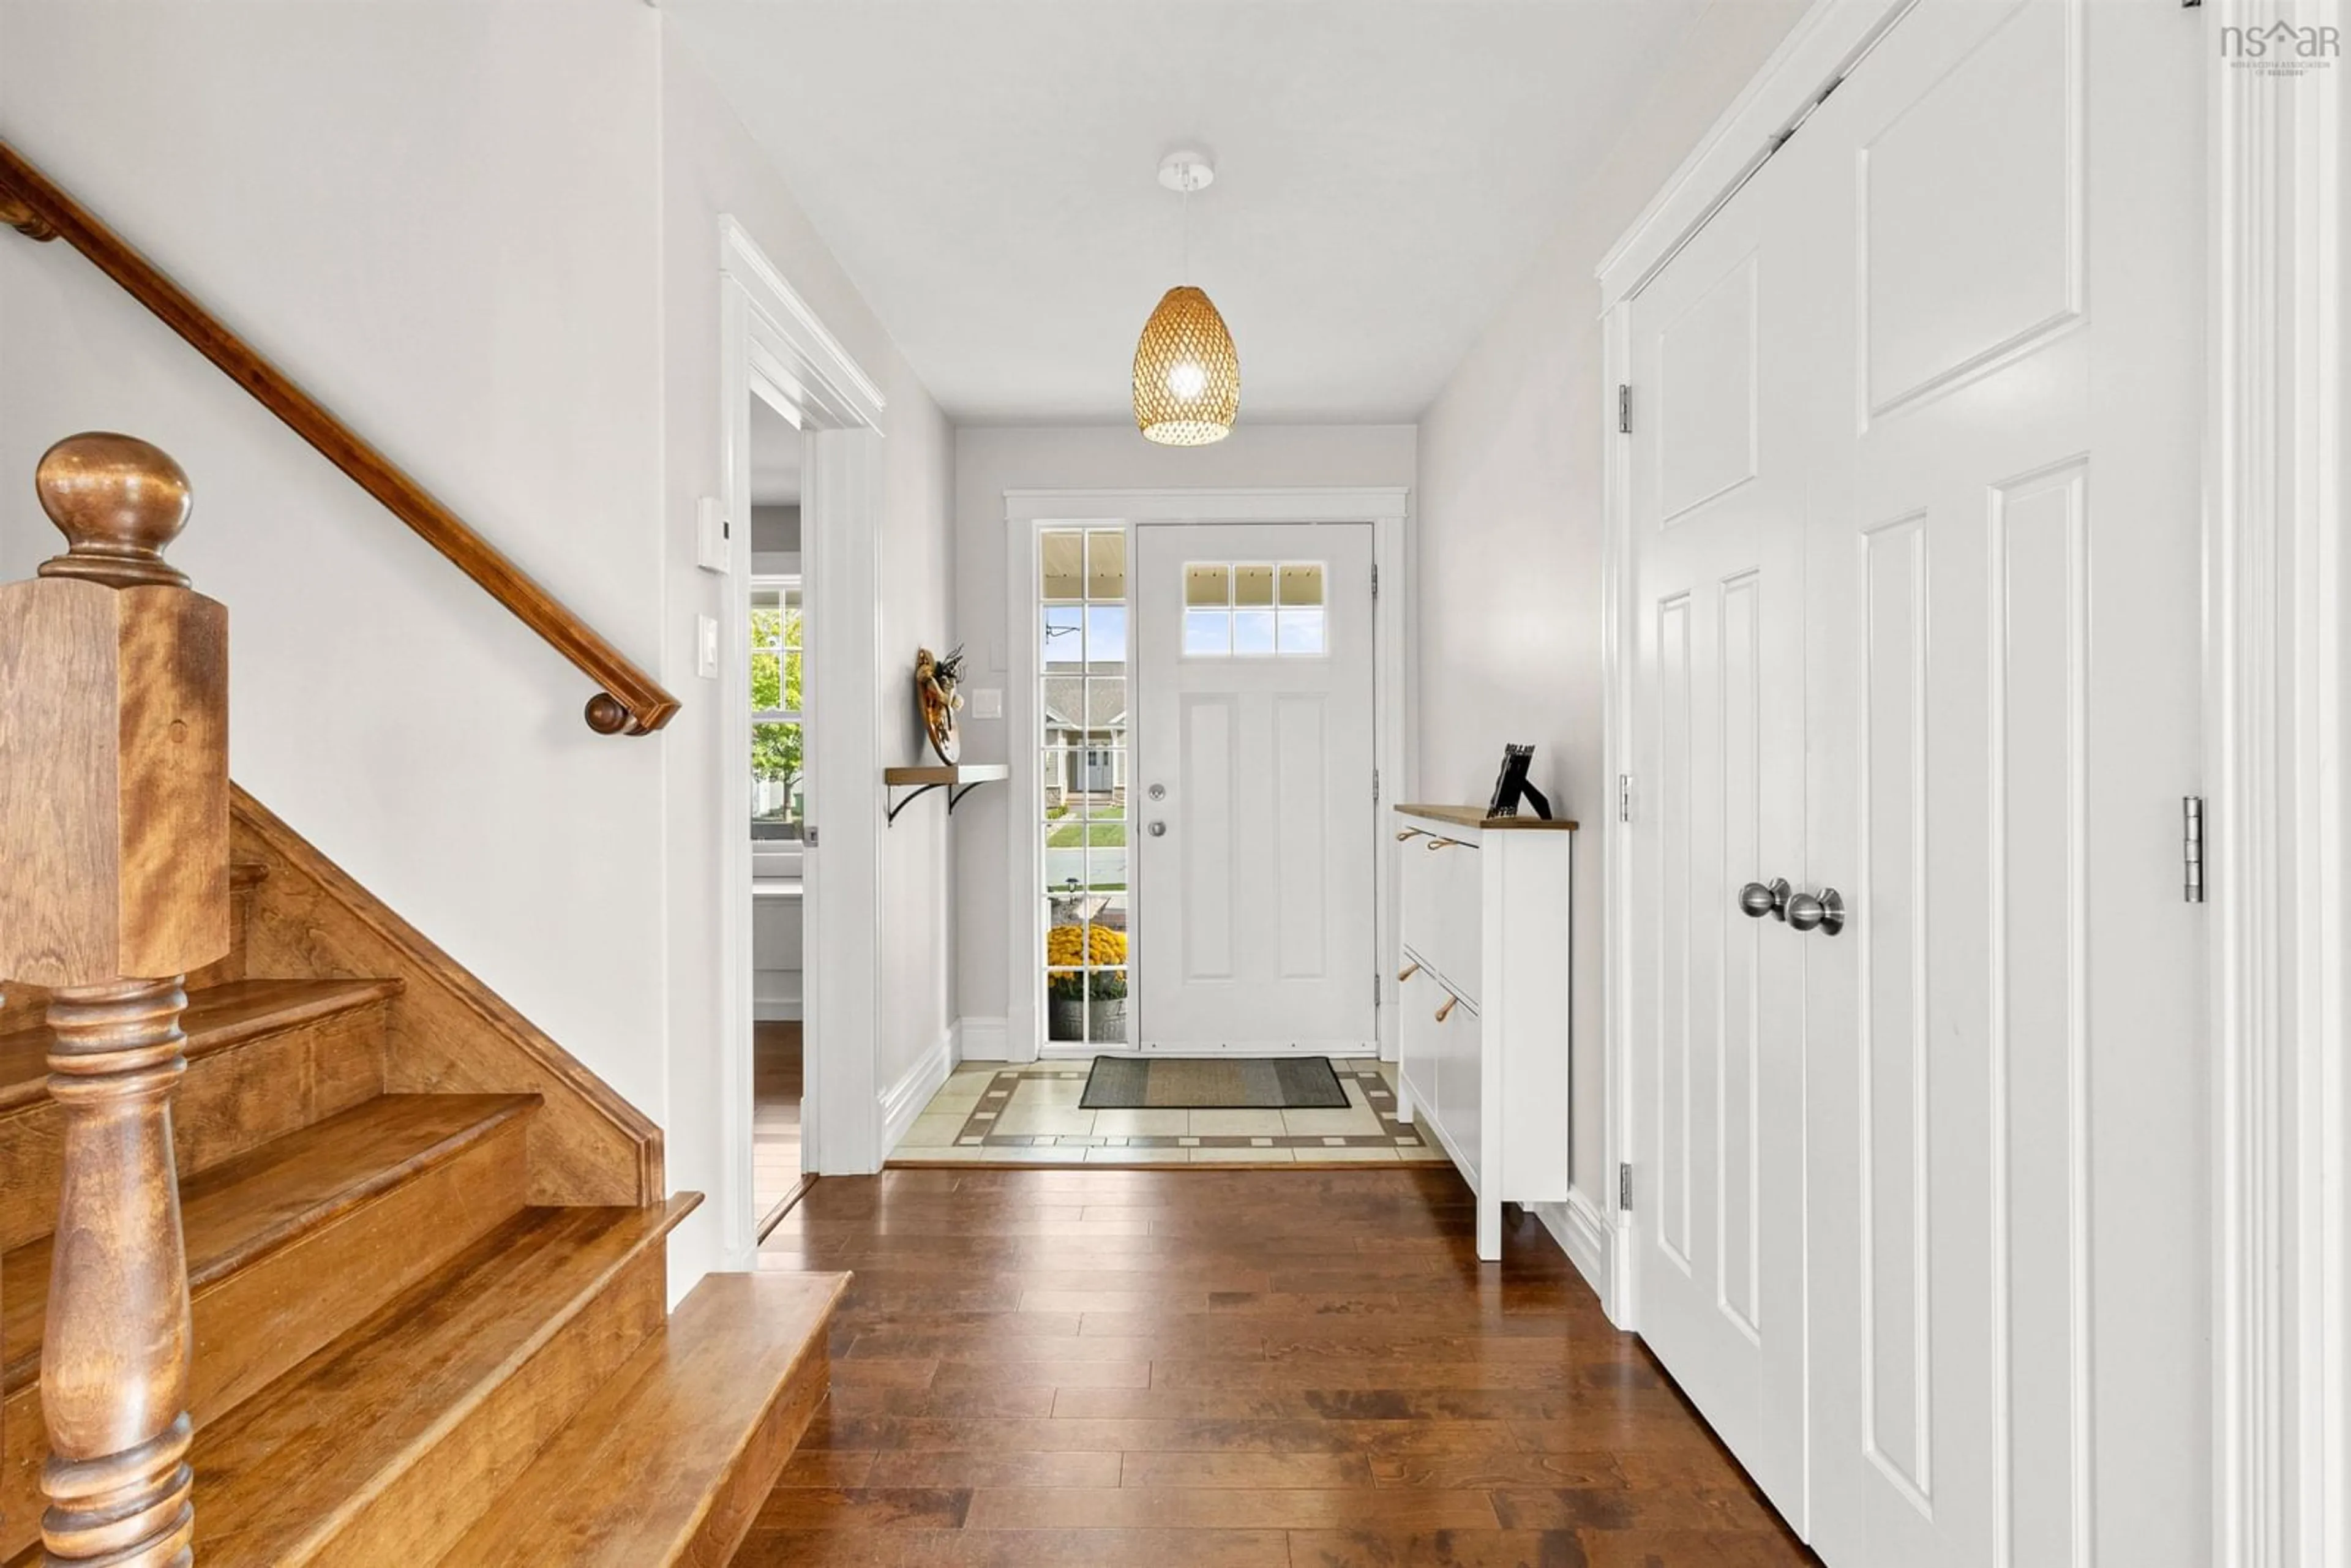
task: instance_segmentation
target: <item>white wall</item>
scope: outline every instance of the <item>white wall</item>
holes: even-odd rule
[[[1781,40],[1809,0],[1717,0],[1674,51],[1674,64],[1625,122],[1615,148],[1572,203],[1572,214],[1422,418],[1419,552],[1419,779],[1424,799],[1483,801],[1489,790],[1502,744],[1512,740],[1537,745],[1533,777],[1558,811],[1596,829],[1611,805],[1602,769],[1602,444],[1610,416],[1603,386],[1596,264]],[[1600,833],[1577,835],[1573,1145],[1576,1185],[1599,1201],[1604,1192],[1602,1083]]]
[[[1004,495],[1008,489],[1067,488],[1413,486],[1416,475],[1416,432],[1410,425],[1303,426],[1244,423],[1228,440],[1202,448],[1173,449],[1146,443],[1132,426],[963,428],[955,433],[956,630],[970,659],[966,688],[1006,685],[1013,635],[1029,635],[1026,589],[1006,581]],[[964,1019],[1000,1020],[1008,1010],[1008,790],[985,785],[967,797],[955,813],[956,1001]],[[967,708],[963,720],[967,761],[1008,760],[1007,723],[973,719]]]
[[[946,632],[949,440],[944,421],[766,161],[642,0],[413,0],[371,5],[233,0],[205,5],[0,0],[0,131],[683,698],[684,711],[658,737],[598,738],[579,717],[591,685],[74,254],[6,237],[0,264],[0,564],[17,576],[53,547],[29,492],[36,455],[55,436],[90,426],[131,430],[174,452],[195,481],[196,519],[173,557],[232,610],[233,771],[245,785],[665,1127],[671,1188],[710,1190],[716,1180],[718,845],[741,825],[717,821],[716,685],[694,675],[693,622],[728,585],[691,565],[694,499],[718,492],[717,214],[737,214],[889,396],[887,645]],[[886,1059],[943,1036],[948,1013],[945,834],[903,824],[885,852]],[[673,1280],[688,1282],[717,1256],[709,1206],[673,1244]],[[875,695],[894,736],[911,725],[911,697],[893,677]]]

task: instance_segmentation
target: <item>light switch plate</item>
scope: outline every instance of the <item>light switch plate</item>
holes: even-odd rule
[[[971,692],[971,716],[976,719],[1000,719],[1003,716],[1003,691],[999,688],[977,688]]]
[[[704,497],[697,501],[695,548],[695,563],[704,570],[723,574],[729,570],[731,562],[730,528],[717,497]]]
[[[697,619],[697,674],[703,678],[715,680],[718,674],[719,627],[716,617],[701,614]]]

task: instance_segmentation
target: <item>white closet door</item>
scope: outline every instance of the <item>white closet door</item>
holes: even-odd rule
[[[1800,205],[1825,214],[1812,254],[1834,365],[1823,383],[1847,432],[1821,468],[1810,551],[1811,878],[1843,894],[1849,925],[1802,937],[1808,970],[1815,1438],[1813,1540],[1832,1568],[2203,1564],[2210,1557],[2205,1124],[2198,915],[2180,890],[2180,798],[2199,789],[2198,565],[2204,27],[2177,5],[1923,0],[1775,159]]]
[[[1808,237],[1776,202],[1777,174],[1768,165],[1648,287],[1633,306],[1632,507],[1637,569],[1635,736],[1638,804],[1632,831],[1635,1264],[1641,1334],[1782,1512],[1802,1528],[1804,1501],[1802,950],[1782,924],[1740,912],[1741,887],[1802,874],[1804,420],[1813,352],[1791,308]]]

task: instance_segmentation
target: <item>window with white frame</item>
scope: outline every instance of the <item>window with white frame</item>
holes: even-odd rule
[[[1123,527],[1049,530],[1040,536],[1040,584],[1039,693],[1043,909],[1047,1036],[1053,1041],[1123,1045],[1131,1038],[1127,1022],[1130,892],[1127,797],[1130,759],[1127,538]]]
[[[1324,562],[1188,562],[1185,565],[1184,658],[1322,657],[1327,653]]]
[[[758,577],[752,580],[750,626],[751,834],[756,845],[797,847],[804,833],[806,777],[802,715],[804,627],[799,577]]]

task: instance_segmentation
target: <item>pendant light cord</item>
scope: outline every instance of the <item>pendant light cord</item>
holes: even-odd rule
[[[1188,179],[1182,195],[1182,280],[1187,286],[1191,284],[1189,226],[1189,205],[1192,193]]]

